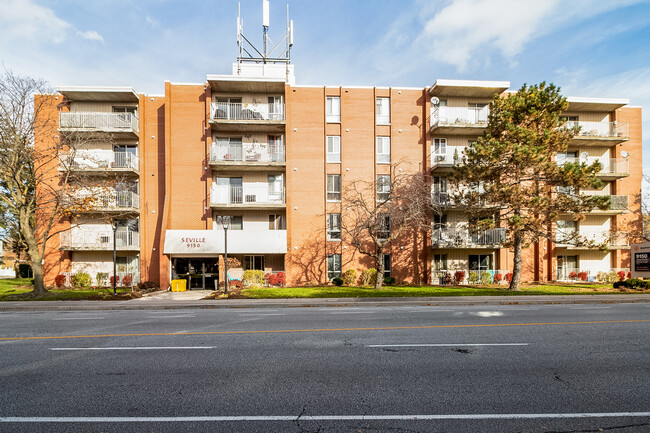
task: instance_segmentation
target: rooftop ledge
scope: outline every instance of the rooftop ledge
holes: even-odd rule
[[[132,87],[115,87],[75,86],[60,86],[56,90],[72,101],[103,102],[139,102],[139,96]]]
[[[285,86],[286,82],[285,78],[259,77],[240,75],[207,75],[207,81],[210,86],[212,91],[217,92],[249,92],[272,93],[284,93]]]
[[[610,112],[629,104],[629,99],[617,98],[605,98],[583,97],[567,97],[569,104],[568,112],[576,112],[580,111],[585,112]]]
[[[508,89],[510,85],[510,81],[489,81],[438,79],[429,89],[431,96],[438,96],[491,98],[496,94],[502,93]]]

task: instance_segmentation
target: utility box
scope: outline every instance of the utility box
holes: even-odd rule
[[[650,278],[650,242],[646,242],[639,244],[635,244],[631,246],[631,272],[632,278],[642,278],[646,279]]]
[[[177,279],[171,281],[171,291],[174,292],[182,292],[186,291],[187,280],[183,279]]]

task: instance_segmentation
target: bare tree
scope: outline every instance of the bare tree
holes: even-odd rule
[[[375,289],[381,289],[383,282],[385,252],[391,243],[410,230],[430,230],[434,208],[431,197],[429,180],[424,173],[410,173],[401,170],[403,163],[392,165],[390,175],[379,175],[376,181],[353,181],[343,191],[342,197],[343,207],[348,210],[342,215],[341,228],[351,245],[360,253],[372,258],[376,264],[377,274]]]

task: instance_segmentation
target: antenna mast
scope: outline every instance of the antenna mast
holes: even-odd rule
[[[238,6],[237,29],[237,35],[238,55],[237,59],[238,67],[238,73],[240,72],[242,63],[282,64],[286,64],[288,73],[290,61],[290,51],[293,44],[293,20],[289,20],[289,7],[287,3],[287,15],[286,32],[284,36],[278,43],[274,43],[268,35],[268,31],[270,27],[270,9],[269,0],[262,0],[263,3],[262,8],[263,46],[261,51],[244,35],[243,28],[243,19],[241,19],[241,5]],[[281,48],[282,42],[285,42],[285,48]]]

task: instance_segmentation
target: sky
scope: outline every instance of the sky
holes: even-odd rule
[[[568,96],[629,98],[630,105],[643,107],[644,174],[650,174],[650,0],[271,0],[270,39],[277,42],[284,36],[287,4],[294,24],[294,44],[291,53],[298,85],[362,85],[415,87],[431,86],[438,78],[510,81],[514,90],[524,83],[553,82]],[[236,37],[237,0],[0,0],[0,64],[17,73],[47,80],[52,87],[70,85],[129,86],[142,94],[163,95],[165,82],[204,83],[207,74],[229,74],[237,54]],[[262,36],[262,0],[241,0],[241,12],[246,37],[261,46]]]

